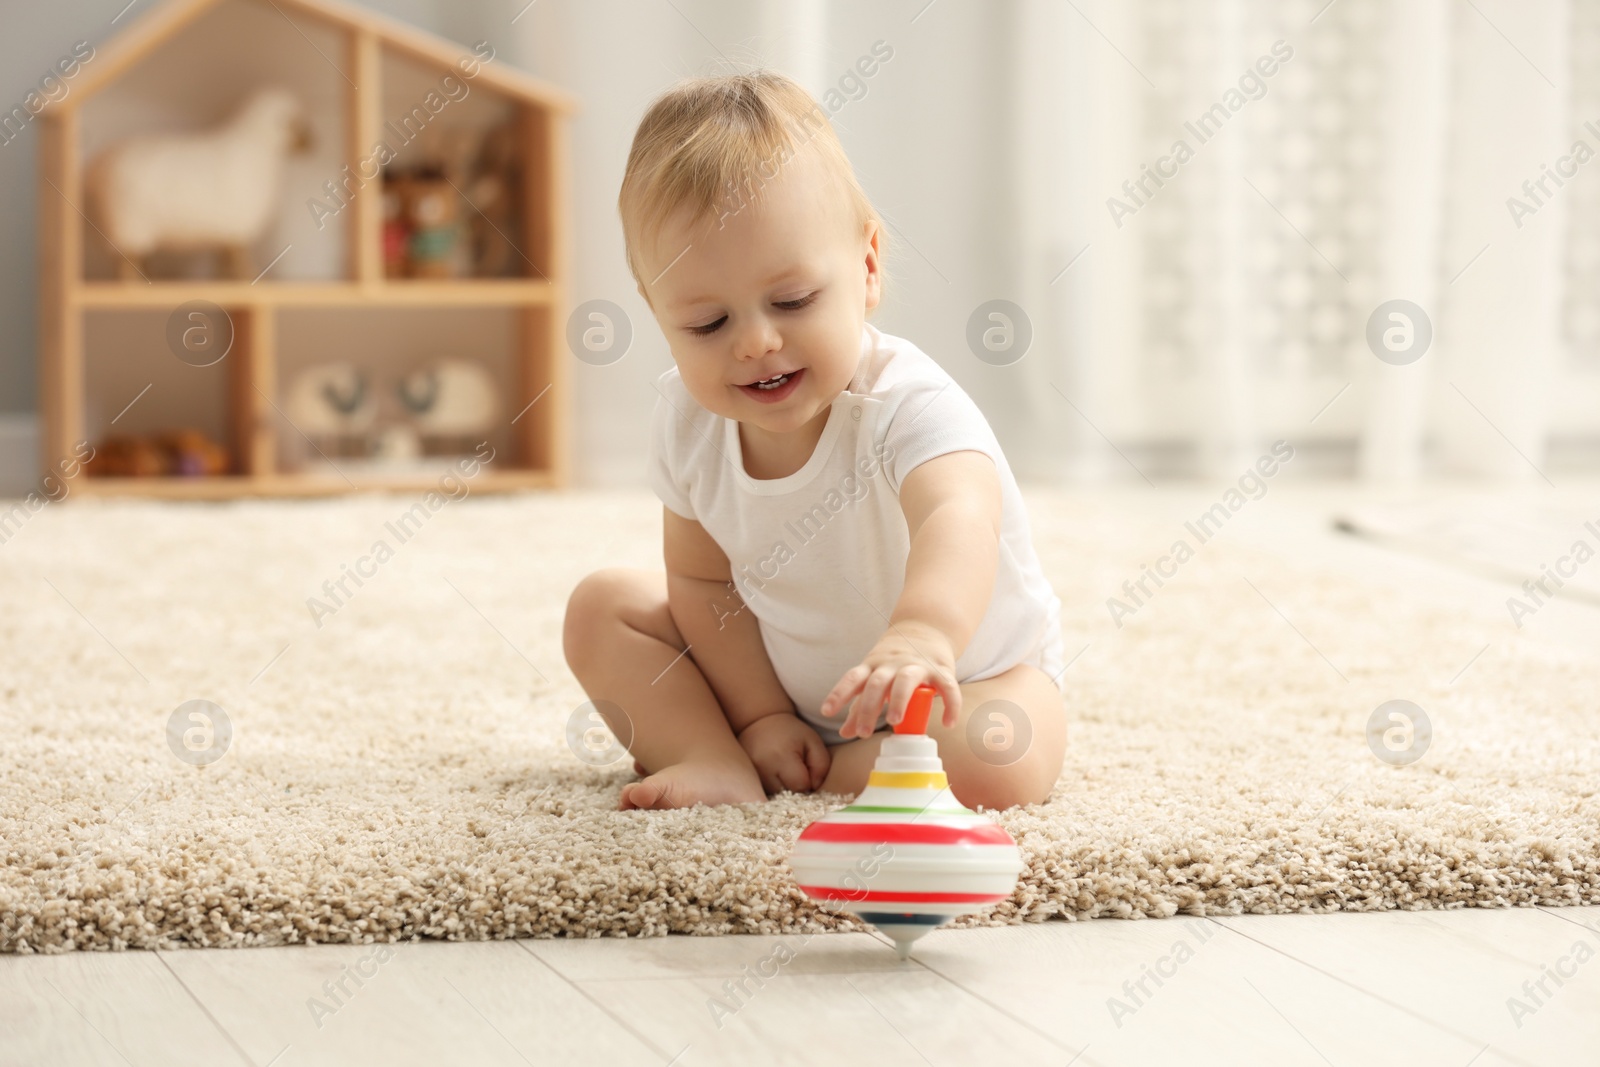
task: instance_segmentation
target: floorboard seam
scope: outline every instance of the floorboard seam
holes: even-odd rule
[[[972,997],[1032,1032],[1055,1047],[1074,1056],[1074,1063],[1087,1050],[1087,1044],[1075,1050],[1069,1045],[1052,1036],[1024,1018],[1015,1014],[981,994],[971,990],[955,979],[927,963],[913,954],[909,959],[968,996]],[[896,946],[891,939],[875,930],[868,933],[892,949]],[[1089,1059],[1088,1064],[1093,1067],[1095,1061]]]
[[[231,1033],[216,1018],[209,1009],[193,992],[166,960],[161,949],[154,952],[157,959],[211,1023],[240,1056],[244,1063],[252,1067],[257,1066]],[[249,951],[247,950],[231,950],[235,951]]]
[[[514,942],[553,974],[592,1004],[647,1047],[663,1058],[669,1060],[676,1060],[677,1056],[667,1052],[596,998],[546,960],[541,957],[524,943],[525,939],[513,939]]]
[[[1228,926],[1207,915],[1206,920],[1279,955],[1405,1014],[1429,1026],[1480,1048],[1479,1056],[1485,1048],[1507,1060],[1528,1067],[1542,1067],[1513,1055],[1476,1036],[1465,1034],[1446,1024],[1436,1021],[1405,1005],[1396,1003],[1383,996],[1260,939]]]
[[[1600,925],[1592,926],[1562,913],[1562,910],[1557,910],[1545,905],[1538,905],[1533,909],[1559,921],[1577,926],[1592,933],[1600,933]],[[1580,905],[1581,909],[1595,917],[1600,924],[1600,906],[1586,905]]]

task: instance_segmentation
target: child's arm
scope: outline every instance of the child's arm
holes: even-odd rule
[[[820,713],[832,716],[860,694],[840,729],[841,736],[868,736],[877,726],[878,713],[887,699],[890,723],[898,721],[914,688],[925,681],[935,686],[944,700],[943,724],[953,727],[961,704],[954,664],[971,639],[989,606],[997,573],[1001,517],[1000,479],[992,458],[981,452],[965,450],[943,454],[915,467],[902,481],[899,498],[911,540],[903,589],[891,615],[887,632],[857,666],[847,670],[825,700]]]
[[[832,762],[819,734],[796,714],[794,703],[778,679],[765,648],[756,617],[735,590],[728,558],[702,525],[664,508],[664,553],[667,575],[669,609],[695,663],[721,706],[734,734],[749,756],[769,794],[786,788],[804,792],[819,787]]]
[[[756,719],[781,711],[795,712],[793,702],[781,685],[767,655],[754,614],[743,603],[731,582],[731,566],[725,553],[699,522],[685,518],[664,507],[664,561],[667,574],[669,610],[695,661],[711,687],[736,735]]]

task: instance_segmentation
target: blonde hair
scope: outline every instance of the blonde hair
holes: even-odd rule
[[[761,70],[743,74],[707,76],[682,80],[663,93],[651,104],[635,133],[618,199],[629,270],[643,289],[637,258],[642,238],[652,237],[671,214],[684,205],[718,223],[744,209],[801,149],[814,145],[826,171],[842,187],[861,224],[872,220],[879,224],[880,264],[887,237],[881,218],[863,190],[824,110],[802,86],[781,73]]]

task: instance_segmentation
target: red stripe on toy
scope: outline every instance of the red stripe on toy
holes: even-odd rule
[[[993,845],[1014,845],[1014,841],[1003,827],[992,823],[969,827],[953,827],[930,824],[839,822],[819,821],[808,827],[798,840],[824,842],[881,842],[913,844],[953,845],[964,844]]]
[[[864,891],[830,887],[801,885],[800,889],[809,896],[821,900],[835,900],[942,904],[965,903],[994,903],[1008,899],[1010,893],[956,893],[889,891]]]

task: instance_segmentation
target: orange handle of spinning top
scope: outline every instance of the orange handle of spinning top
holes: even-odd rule
[[[930,684],[920,684],[909,698],[902,720],[893,726],[895,734],[925,734],[931,712],[933,698],[937,693],[937,689]]]

